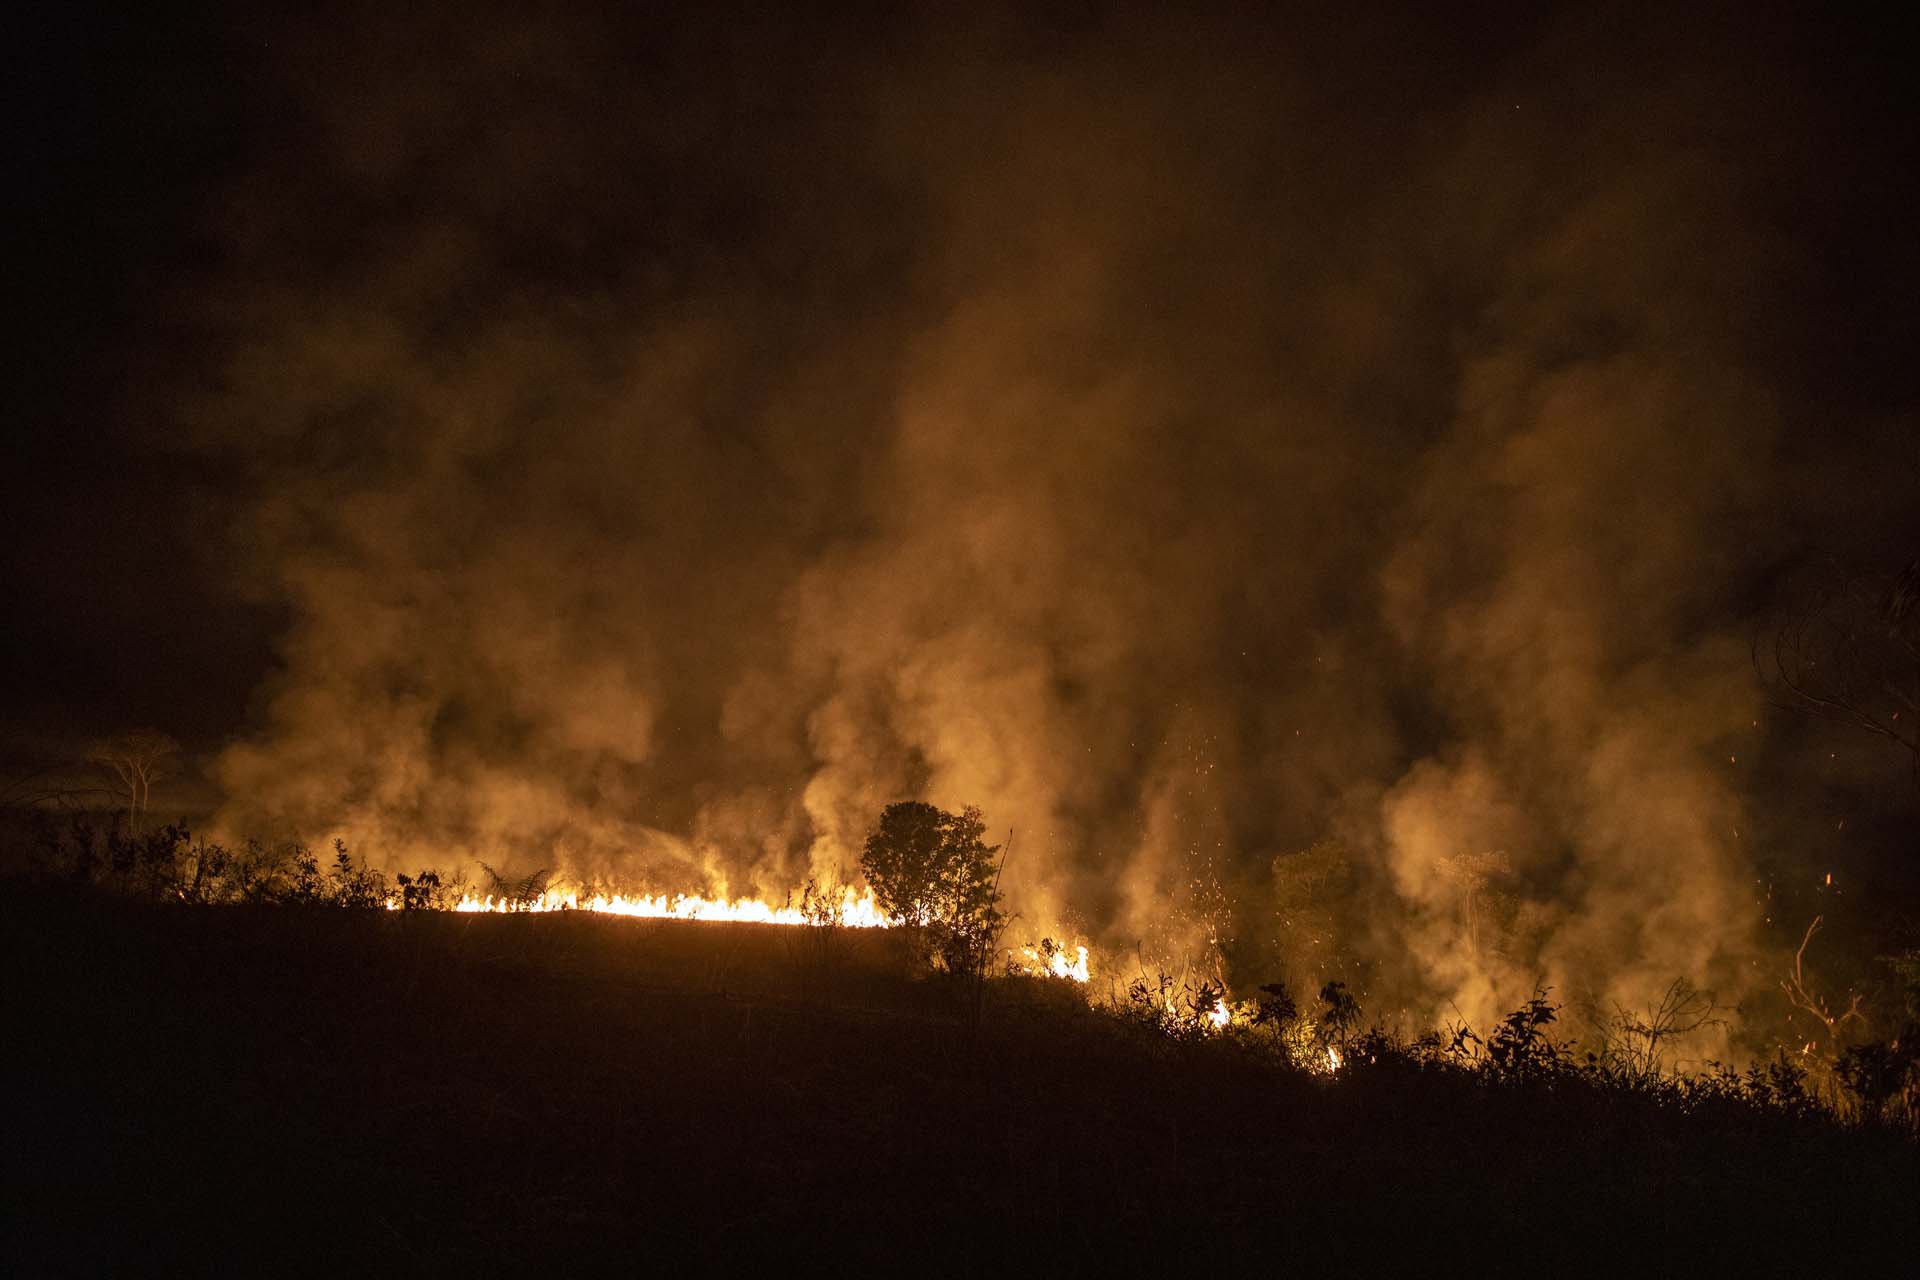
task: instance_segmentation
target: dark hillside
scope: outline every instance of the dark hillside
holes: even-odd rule
[[[1767,1272],[1803,1263],[1825,1271],[1868,1248],[1912,1258],[1920,1152],[1891,1138],[1740,1110],[1682,1116],[1628,1099],[1472,1086],[1424,1072],[1347,1071],[1332,1082],[1281,1070],[1225,1045],[1169,1045],[1034,987],[1002,987],[979,1038],[969,1037],[940,988],[895,976],[882,934],[851,936],[828,976],[795,949],[798,930],[550,917],[481,918],[317,911],[160,909],[89,896],[5,898],[15,1133],[10,1147],[9,1248],[21,1270],[95,1272],[196,1267],[447,1272],[602,1262],[640,1271],[666,1259],[719,1265],[770,1252],[792,1261],[963,1270],[990,1255],[1070,1274],[1103,1274],[1156,1255],[1271,1273],[1330,1259],[1453,1267],[1554,1260],[1585,1268],[1632,1254],[1662,1272],[1687,1256]]]

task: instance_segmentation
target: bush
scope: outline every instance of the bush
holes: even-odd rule
[[[409,877],[403,873],[396,875],[395,880],[400,889],[402,909],[406,911],[429,910],[446,910],[452,905],[449,892],[436,871],[429,869],[420,871],[417,876]]]

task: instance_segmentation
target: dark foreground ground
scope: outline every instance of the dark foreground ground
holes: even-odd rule
[[[1684,1116],[1619,1100],[1486,1087],[1429,1074],[1359,1070],[1331,1082],[1280,1071],[1218,1045],[1173,1046],[1076,1007],[1053,983],[1006,984],[971,1036],[949,990],[903,977],[884,937],[846,934],[826,954],[797,931],[560,917],[489,918],[143,906],[89,896],[24,895],[0,884],[8,1048],[5,1273],[617,1271],[645,1275],[764,1264],[814,1273],[1109,1275],[1143,1273],[1508,1273],[1913,1274],[1919,1263],[1920,1151],[1893,1138],[1767,1115]]]

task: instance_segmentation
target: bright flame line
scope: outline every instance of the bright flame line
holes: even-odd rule
[[[775,907],[761,899],[708,898],[696,895],[583,895],[576,891],[549,891],[526,901],[490,895],[465,897],[452,909],[465,913],[521,913],[571,910],[630,917],[792,925],[835,923],[846,927],[885,928],[894,923],[877,905],[871,890],[859,897],[849,890],[837,908],[812,915],[798,906]]]
[[[463,897],[451,910],[461,913],[508,914],[578,911],[634,918],[686,920],[801,926],[832,924],[853,928],[889,928],[898,923],[880,908],[871,889],[859,895],[848,888],[837,908],[808,910],[794,905],[775,907],[761,899],[707,898],[699,895],[585,894],[572,890],[548,890],[528,900],[492,895]],[[1089,948],[1078,944],[1070,954],[1066,947],[1055,948],[1045,958],[1032,948],[1023,948],[1024,971],[1031,976],[1060,978],[1083,984],[1090,982]],[[404,903],[394,897],[387,902],[388,910],[400,910]]]

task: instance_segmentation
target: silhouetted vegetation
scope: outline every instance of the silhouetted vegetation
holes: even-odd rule
[[[1358,993],[1332,979],[1309,1000],[1276,980],[1242,1003],[1214,979],[1141,971],[1117,1000],[1090,1005],[1072,982],[1012,975],[954,986],[947,958],[902,965],[895,931],[839,928],[840,886],[809,883],[801,897],[814,929],[605,919],[582,913],[463,915],[446,910],[462,889],[432,868],[386,878],[336,842],[326,862],[302,846],[225,848],[174,825],[139,835],[73,820],[45,827],[30,875],[5,881],[4,911],[22,1043],[12,1097],[33,1100],[12,1160],[22,1261],[79,1270],[207,1264],[299,1254],[393,1271],[621,1259],[734,1265],[805,1239],[844,1262],[947,1272],[994,1259],[1083,1273],[1163,1262],[1267,1270],[1277,1249],[1297,1268],[1346,1260],[1443,1268],[1451,1250],[1496,1254],[1521,1233],[1534,1263],[1582,1271],[1651,1247],[1669,1264],[1704,1249],[1719,1268],[1825,1264],[1839,1239],[1913,1254],[1915,1032],[1860,1043],[1837,1055],[1838,1110],[1793,1060],[1673,1071],[1671,1045],[1715,1017],[1712,999],[1678,982],[1648,1011],[1587,1017],[1588,1043],[1562,1036],[1564,1007],[1543,989],[1491,1026],[1415,1034],[1369,1022]],[[491,876],[495,896],[534,894],[545,876]],[[975,816],[952,828],[972,860],[988,856]]]
[[[1002,847],[987,845],[981,811],[969,806],[957,815],[923,802],[902,802],[888,805],[861,850],[860,865],[882,910],[925,938],[931,957],[949,973],[981,981],[988,971],[1007,919],[1000,909],[998,854]]]
[[[249,839],[237,849],[196,835],[183,821],[136,831],[117,822],[102,822],[86,812],[62,814],[34,813],[35,848],[12,869],[34,882],[82,885],[117,894],[204,905],[236,904],[312,906],[370,910],[394,905],[418,909],[445,908],[458,898],[463,882],[427,868],[414,876],[390,876],[356,858],[340,839],[333,842],[332,857],[325,865],[314,851],[296,842],[274,843]]]
[[[1170,991],[1151,981],[1115,1010],[1091,1009],[1056,979],[992,982],[989,1016],[974,1030],[943,985],[901,971],[880,931],[843,931],[837,980],[792,971],[792,930],[548,914],[505,916],[240,905],[198,909],[45,885],[3,901],[19,1041],[13,1097],[33,1099],[9,1155],[21,1264],[83,1271],[284,1261],[405,1271],[624,1263],[720,1266],[789,1255],[801,1240],[842,1264],[945,1273],[990,1261],[1081,1274],[1173,1264],[1268,1272],[1277,1252],[1298,1269],[1348,1262],[1436,1267],[1509,1248],[1519,1232],[1532,1265],[1585,1271],[1651,1248],[1662,1260],[1771,1271],[1831,1258],[1835,1240],[1910,1252],[1920,1148],[1882,1121],[1839,1125],[1785,1062],[1676,1077],[1583,1057],[1553,1037],[1558,1008],[1544,991],[1492,1029],[1410,1039],[1377,1026],[1333,983],[1306,1009],[1279,983],[1253,1009],[1213,1026],[1225,993],[1206,983]]]

